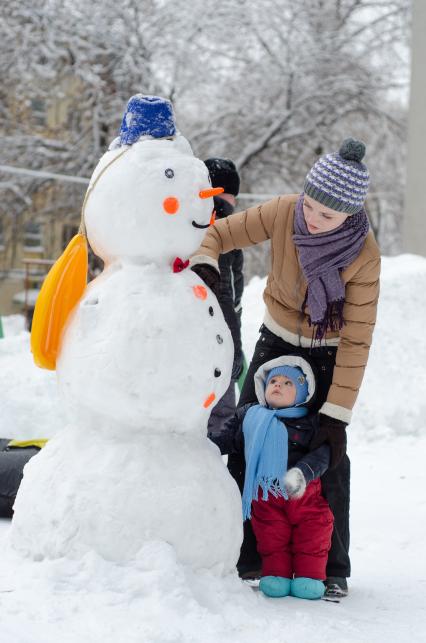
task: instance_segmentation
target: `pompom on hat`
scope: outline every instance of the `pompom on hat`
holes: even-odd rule
[[[350,138],[343,141],[338,153],[332,153],[319,158],[309,172],[305,180],[304,193],[325,206],[337,211],[351,215],[360,211],[363,207],[368,190],[369,182],[369,173],[365,165],[361,162],[365,154],[365,144],[361,141]]]
[[[271,369],[268,374],[265,383],[265,390],[271,379],[275,376],[281,375],[286,377],[292,381],[296,389],[296,397],[293,405],[299,405],[304,403],[308,396],[308,382],[306,377],[301,368],[297,366],[282,365]]]
[[[122,121],[119,137],[119,145],[131,145],[138,141],[142,136],[150,136],[154,138],[163,138],[175,136],[177,132],[172,105],[170,101],[161,97],[136,94],[129,99]]]

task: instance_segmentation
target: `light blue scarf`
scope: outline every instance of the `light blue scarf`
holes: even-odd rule
[[[243,496],[243,521],[251,517],[251,502],[258,499],[258,490],[260,485],[263,491],[262,499],[267,500],[269,491],[276,497],[281,496],[287,499],[287,495],[282,482],[287,469],[288,451],[288,436],[285,424],[278,418],[298,418],[306,415],[308,411],[303,407],[291,407],[279,409],[272,409],[259,405],[254,405],[247,411],[243,423],[243,429],[245,444],[245,453],[246,469]]]

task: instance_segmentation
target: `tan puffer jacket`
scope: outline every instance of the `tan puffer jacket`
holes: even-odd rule
[[[190,265],[198,263],[208,263],[216,267],[219,255],[237,248],[244,248],[270,239],[272,264],[264,294],[266,309],[264,324],[274,333],[296,346],[311,346],[313,329],[309,327],[307,315],[301,309],[307,286],[292,237],[295,205],[299,195],[286,195],[275,198],[266,203],[217,221],[208,231],[201,246],[191,258]],[[326,402],[320,411],[332,417],[348,422],[363,378],[375,323],[379,290],[380,252],[373,235],[370,231],[361,252],[351,265],[342,272],[342,278],[345,284],[345,302],[343,313],[345,324],[340,332],[327,332],[325,339],[327,345],[338,345],[332,384]]]

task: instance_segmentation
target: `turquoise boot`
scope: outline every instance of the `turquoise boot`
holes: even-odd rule
[[[294,597],[311,600],[320,599],[324,595],[325,589],[324,583],[319,580],[303,577],[293,578],[291,582],[290,594]]]
[[[288,578],[277,576],[265,576],[260,579],[259,588],[266,596],[273,597],[284,597],[290,595],[291,580]]]

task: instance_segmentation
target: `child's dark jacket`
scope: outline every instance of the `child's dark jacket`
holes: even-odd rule
[[[285,424],[288,434],[288,469],[296,466],[301,469],[307,483],[323,475],[329,466],[330,452],[328,445],[324,445],[313,451],[309,452],[309,445],[315,433],[318,429],[318,414],[310,414],[296,419],[285,418]],[[219,447],[222,455],[244,453],[243,421],[248,409],[255,404],[247,404],[237,410],[234,416],[226,423],[225,428],[219,435],[208,434],[209,438]]]

